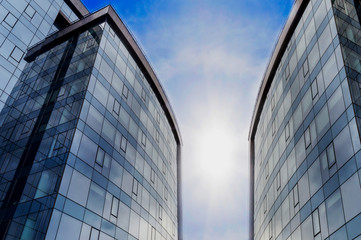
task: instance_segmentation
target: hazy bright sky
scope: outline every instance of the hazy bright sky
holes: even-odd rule
[[[182,165],[184,240],[239,240],[248,238],[249,178],[248,132],[259,85],[279,33],[290,11],[294,0],[82,0],[91,12],[111,3],[122,19],[127,24],[146,54],[166,91],[178,121],[183,139]]]

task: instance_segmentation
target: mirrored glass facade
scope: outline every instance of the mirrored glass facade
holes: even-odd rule
[[[24,58],[27,48],[37,43],[45,38],[49,34],[57,30],[57,27],[53,24],[60,10],[68,20],[72,22],[78,19],[81,15],[75,13],[72,9],[71,1],[57,0],[4,0],[0,2],[0,73],[1,77],[0,86],[0,111],[1,111],[14,86],[18,80],[26,64]]]
[[[107,7],[78,21],[50,36],[30,50],[25,57],[27,62],[0,115],[0,235],[5,239],[143,239],[156,240],[181,239],[180,154],[180,137],[168,102],[157,80],[149,69],[146,60],[138,48],[133,48],[135,42],[111,7]]]
[[[295,2],[292,12],[277,44],[260,90],[250,132],[251,156],[251,217],[250,238],[259,240],[282,239],[355,239],[361,235],[361,209],[360,205],[361,197],[360,181],[361,173],[360,117],[361,75],[360,24],[361,8],[358,0],[300,0]]]

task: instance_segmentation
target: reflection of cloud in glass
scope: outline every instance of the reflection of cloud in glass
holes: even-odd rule
[[[184,240],[235,240],[248,238],[248,202],[249,198],[248,165],[248,133],[253,107],[258,89],[267,61],[281,25],[286,17],[294,0],[275,0],[271,1],[253,0],[229,0],[225,1],[213,0],[192,0],[172,1],[158,0],[114,1],[115,7],[122,18],[128,24],[143,47],[165,88],[178,120],[184,144],[182,153],[183,178]],[[101,1],[84,0],[84,3],[104,5]]]

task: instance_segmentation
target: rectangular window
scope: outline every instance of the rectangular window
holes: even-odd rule
[[[309,72],[308,60],[306,59],[303,65],[303,76],[306,77],[306,76]]]
[[[156,120],[159,125],[160,123],[160,115],[158,111],[156,115]]]
[[[153,169],[151,171],[151,183],[153,183],[154,185],[155,181],[155,173]]]
[[[5,18],[4,21],[9,27],[13,28],[15,25],[18,19],[11,13],[9,12]]]
[[[15,46],[10,56],[13,59],[17,62],[19,63],[21,60],[23,56],[24,52],[19,48]]]
[[[151,232],[151,240],[156,240],[156,231],[154,227],[152,225]]]
[[[275,100],[274,96],[272,96],[271,103],[271,110],[273,110],[275,106]]]
[[[144,102],[146,101],[146,93],[143,87],[141,94],[141,97]]]
[[[99,230],[96,229],[92,227],[90,232],[89,239],[90,240],[99,240]]]
[[[265,173],[266,180],[267,178],[268,180],[269,172],[269,166],[267,161],[265,168],[266,175]]]
[[[290,130],[289,121],[286,125],[285,130],[285,135],[286,141],[289,139],[290,135]]]
[[[279,191],[281,187],[281,182],[280,173],[278,173],[276,177],[276,181],[277,191]]]
[[[159,219],[162,220],[163,216],[163,209],[161,205],[159,203],[158,206],[158,210],[159,214],[157,215],[159,215]]]
[[[269,223],[269,239],[271,240],[273,237],[273,223],[272,218]]]
[[[276,123],[275,119],[272,123],[272,136],[275,134],[276,130]]]
[[[122,91],[122,95],[127,99],[128,97],[128,93],[129,91],[126,85],[124,83]]]
[[[317,79],[316,79],[312,82],[311,89],[312,95],[312,99],[315,99],[318,94],[318,90]]]
[[[133,180],[133,185],[132,190],[133,188],[132,192],[136,195],[138,194],[138,182],[134,177]]]
[[[104,150],[99,147],[98,148],[96,158],[96,162],[99,166],[103,166],[105,154]]]
[[[298,184],[296,184],[293,190],[293,194],[294,206],[295,208],[299,203],[299,199],[298,188]]]
[[[175,235],[175,225],[173,221],[172,223],[172,233],[174,237]]]
[[[320,227],[320,222],[318,208],[312,213],[313,229],[314,236],[315,236],[319,234],[321,230]]]
[[[286,80],[287,81],[289,79],[290,75],[290,70],[289,65],[287,65],[285,70]]]
[[[119,199],[117,199],[117,198],[113,196],[112,200],[111,211],[111,215],[115,217],[119,216],[118,215]]]
[[[164,187],[164,198],[166,202],[168,199],[168,191],[166,187]]]
[[[159,144],[159,132],[160,131],[156,130],[156,140]]]
[[[304,134],[305,146],[306,150],[311,144],[311,141],[310,128],[307,128]]]
[[[115,98],[114,100],[113,109],[113,113],[114,113],[119,116],[120,110],[120,104]]]
[[[144,132],[142,132],[141,142],[144,147],[146,146],[146,134],[145,136]]]
[[[265,195],[263,202],[263,211],[265,215],[267,212],[267,199]]]
[[[326,152],[327,154],[327,159],[329,168],[331,168],[336,162],[335,156],[333,143],[331,143],[327,148]]]
[[[121,139],[120,147],[123,152],[126,152],[127,146],[127,140],[122,134]]]
[[[35,8],[33,8],[29,5],[28,5],[25,10],[24,12],[32,19],[36,12],[34,9]]]
[[[163,162],[162,167],[162,171],[165,176],[166,174],[166,165],[164,161]]]

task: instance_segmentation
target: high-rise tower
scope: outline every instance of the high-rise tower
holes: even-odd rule
[[[2,239],[129,239],[182,239],[181,225],[180,158],[181,139],[175,118],[167,98],[156,76],[135,40],[112,8],[108,6],[73,23],[67,22],[65,18],[60,23],[59,30],[28,50],[24,59],[27,63],[0,114],[0,233]]]
[[[297,0],[275,48],[263,79],[257,99],[249,135],[251,174],[250,238],[258,240],[283,239],[360,239],[361,231],[361,196],[360,181],[361,155],[360,135],[361,125],[360,99],[361,73],[361,31],[360,20],[361,12],[359,0]]]

